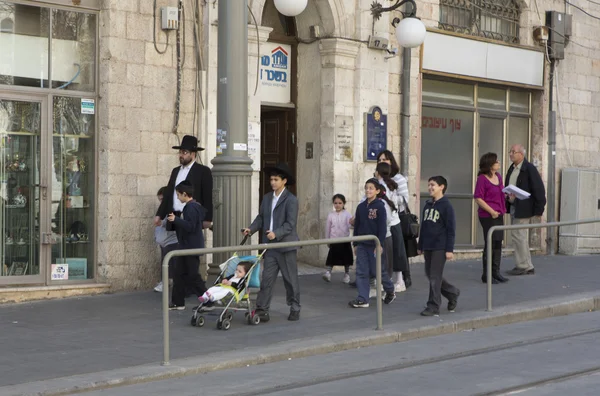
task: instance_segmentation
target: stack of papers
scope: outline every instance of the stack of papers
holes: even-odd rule
[[[514,194],[517,199],[524,200],[529,198],[531,194],[513,185],[507,185],[502,191],[507,194]]]

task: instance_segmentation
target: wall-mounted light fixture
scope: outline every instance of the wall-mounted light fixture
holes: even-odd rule
[[[400,46],[407,48],[414,48],[420,46],[423,42],[425,38],[426,30],[425,26],[421,20],[416,17],[417,6],[414,0],[397,0],[395,4],[389,7],[383,7],[383,5],[376,1],[371,4],[371,13],[376,21],[381,17],[383,13],[396,10],[403,5],[408,3],[412,6],[410,11],[402,13],[404,19],[394,18],[392,24],[396,29],[395,35]]]

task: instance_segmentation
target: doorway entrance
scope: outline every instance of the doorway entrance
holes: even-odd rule
[[[261,169],[283,162],[287,163],[295,179],[296,177],[297,138],[296,129],[296,110],[292,109],[262,106],[261,111]],[[260,199],[271,190],[268,176],[261,172],[260,185]],[[289,187],[290,191],[296,195],[296,184]]]

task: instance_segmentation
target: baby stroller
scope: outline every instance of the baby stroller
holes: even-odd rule
[[[191,319],[191,325],[197,327],[203,327],[205,323],[205,319],[203,314],[212,313],[218,314],[217,329],[228,330],[231,326],[231,322],[233,318],[233,313],[237,311],[245,311],[245,316],[248,324],[252,324],[256,325],[260,323],[260,319],[258,315],[253,315],[253,311],[249,291],[250,288],[260,288],[260,261],[265,251],[264,249],[258,256],[238,256],[236,253],[230,258],[219,266],[221,271],[213,285],[219,285],[222,280],[235,273],[236,267],[240,262],[247,261],[253,263],[250,269],[239,282],[236,288],[229,286],[222,287],[231,287],[231,294],[220,301],[212,302],[208,304],[201,304],[194,309]],[[243,245],[249,237],[247,235],[240,244]],[[225,306],[221,305],[226,301]]]

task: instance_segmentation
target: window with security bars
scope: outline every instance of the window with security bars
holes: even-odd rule
[[[521,10],[515,0],[440,0],[440,11],[439,28],[445,30],[493,39],[515,44],[519,43],[519,23]]]

